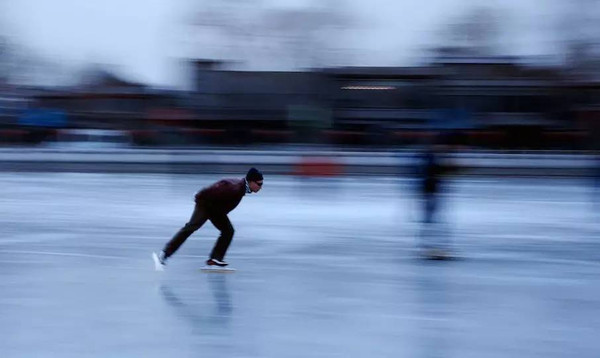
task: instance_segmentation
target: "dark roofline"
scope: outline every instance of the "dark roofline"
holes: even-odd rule
[[[396,78],[432,78],[439,77],[442,73],[438,68],[432,67],[339,67],[335,68],[328,68],[321,70],[324,74],[336,77],[357,78],[379,78],[383,77]]]
[[[519,57],[513,56],[463,56],[457,55],[455,56],[451,55],[449,56],[439,56],[435,58],[432,62],[435,64],[466,64],[464,65],[472,64],[495,65],[511,65],[520,66]]]

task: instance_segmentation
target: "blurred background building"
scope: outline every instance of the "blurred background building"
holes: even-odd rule
[[[457,1],[455,15],[441,16],[423,34],[423,44],[403,66],[362,66],[369,43],[361,43],[366,50],[352,49],[346,39],[351,34],[367,33],[377,16],[368,18],[349,2],[336,1],[320,5],[312,3],[285,7],[263,2],[255,4],[239,0],[231,0],[218,4],[203,2],[187,8],[192,18],[179,17],[180,26],[191,33],[182,36],[203,58],[192,55],[178,57],[178,64],[190,84],[189,88],[159,86],[127,79],[109,64],[87,63],[75,72],[56,59],[48,59],[21,45],[17,36],[6,29],[0,53],[3,66],[0,78],[0,144],[5,145],[35,145],[62,142],[69,138],[91,136],[131,146],[165,146],[250,145],[304,143],[344,146],[409,147],[420,143],[437,130],[451,130],[465,148],[587,150],[593,148],[598,131],[600,99],[598,10],[593,1],[553,3],[545,39],[557,48],[553,56],[512,55],[520,45],[510,26],[526,7],[508,4],[483,7]],[[395,27],[391,26],[387,33],[393,37]]]
[[[463,145],[480,148],[585,150],[589,148],[592,130],[599,119],[600,80],[572,75],[569,68],[522,65],[517,58],[503,57],[444,55],[424,67],[345,67],[318,69],[300,72],[284,71],[245,71],[227,70],[224,63],[217,61],[195,61],[196,88],[191,91],[162,90],[123,80],[107,72],[97,71],[85,84],[67,88],[26,88],[4,85],[2,100],[2,141],[6,144],[31,144],[59,140],[62,130],[91,129],[120,131],[131,140],[131,145],[184,145],[229,144],[246,145],[270,143],[304,143],[317,142],[337,145],[406,146],[417,144],[432,131],[449,130],[459,133]],[[306,135],[309,130],[319,135]]]

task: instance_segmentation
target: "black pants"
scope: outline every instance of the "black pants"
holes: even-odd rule
[[[189,236],[197,230],[208,220],[220,231],[220,235],[211,252],[210,258],[222,261],[232,240],[234,233],[234,229],[229,219],[226,214],[214,215],[209,215],[202,202],[198,202],[195,206],[194,210],[190,219],[173,237],[165,246],[164,251],[167,258],[174,254],[177,250],[186,240]]]
[[[434,223],[437,219],[437,214],[439,203],[439,194],[435,193],[424,193],[423,198],[423,223],[430,224]]]

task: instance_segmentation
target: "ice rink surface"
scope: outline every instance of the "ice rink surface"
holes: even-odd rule
[[[444,229],[459,260],[438,262],[420,260],[415,249],[420,206],[409,179],[364,177],[328,179],[301,179],[290,177],[266,177],[263,191],[246,197],[230,217],[237,232],[226,259],[239,271],[233,274],[207,274],[199,271],[219,232],[208,223],[191,237],[171,259],[166,272],[154,272],[150,253],[159,249],[187,221],[193,208],[193,193],[219,177],[187,175],[21,174],[1,173],[0,178],[0,357],[375,357],[598,357],[600,350],[600,206],[594,207],[591,187],[585,179],[457,179],[449,183],[444,202]]]

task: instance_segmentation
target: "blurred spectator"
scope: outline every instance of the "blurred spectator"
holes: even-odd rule
[[[448,153],[454,142],[450,135],[441,134],[437,134],[428,144],[418,159],[417,166],[418,184],[418,188],[422,210],[421,228],[419,232],[418,243],[418,247],[423,250],[423,257],[431,259],[446,259],[451,257],[450,250],[450,234],[440,212],[443,205],[443,195],[445,188],[445,177],[449,174],[455,171],[455,167],[449,162],[450,159],[443,154]]]

